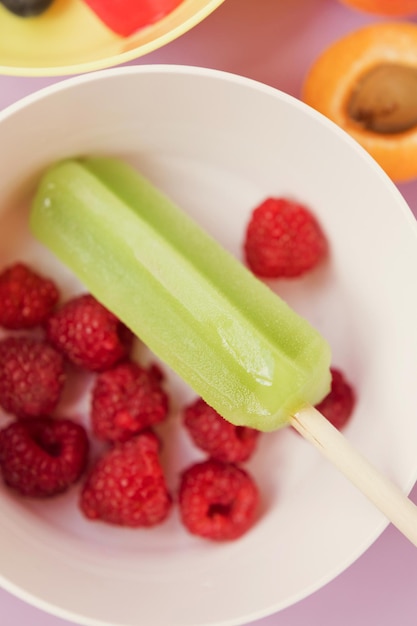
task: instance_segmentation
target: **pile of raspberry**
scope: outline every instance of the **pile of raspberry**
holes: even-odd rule
[[[237,464],[249,459],[255,447],[258,432],[232,426],[200,400],[184,409],[184,424],[196,446],[207,453],[207,458],[188,466],[178,478],[177,493],[170,493],[161,459],[161,437],[154,429],[169,416],[169,399],[164,387],[164,374],[157,365],[142,366],[133,359],[133,336],[129,329],[89,293],[83,293],[62,302],[58,285],[26,264],[16,263],[0,273],[0,325],[3,329],[0,344],[0,405],[9,423],[0,430],[0,469],[4,483],[20,495],[33,498],[48,498],[62,494],[79,484],[79,509],[87,519],[128,527],[153,527],[167,519],[176,500],[185,527],[192,533],[213,540],[237,539],[253,525],[258,508],[259,494],[253,478]],[[72,417],[62,413],[62,397],[72,376],[82,371],[92,378],[89,415]],[[101,443],[101,454],[92,458],[92,441]]]
[[[170,491],[161,455],[164,442],[157,427],[169,418],[170,408],[164,373],[158,365],[142,366],[133,357],[134,337],[128,328],[88,292],[63,300],[56,283],[27,264],[18,262],[3,270],[0,276],[0,403],[7,423],[0,431],[0,471],[5,485],[22,496],[34,498],[51,498],[78,487],[80,512],[88,519],[129,527],[153,527],[165,521],[176,504],[183,525],[191,534],[217,541],[238,539],[254,525],[259,512],[260,490],[245,465],[256,451],[260,432],[250,428],[232,425],[200,398],[181,408],[181,425],[202,458],[186,467],[178,477],[176,490]],[[259,276],[273,277],[279,264],[283,276],[297,276],[315,267],[327,253],[327,243],[317,222],[304,207],[282,200],[270,199],[255,210],[248,227],[245,245],[248,263]],[[352,413],[355,400],[353,390],[340,371],[333,368],[332,390],[317,408],[338,428],[343,428]],[[63,395],[72,376],[82,372],[92,378],[88,415],[68,416],[63,409]],[[287,228],[287,253],[277,235]],[[297,230],[300,240],[295,244],[289,233]],[[100,443],[100,454],[93,454],[93,442]]]

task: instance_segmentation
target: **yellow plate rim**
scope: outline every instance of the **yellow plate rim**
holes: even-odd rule
[[[41,77],[47,77],[73,75],[85,73],[112,67],[137,59],[162,47],[186,33],[202,21],[224,2],[224,0],[209,0],[207,4],[181,23],[168,31],[152,40],[130,50],[121,53],[82,63],[58,66],[43,66],[35,67],[0,65],[0,74],[8,76]]]

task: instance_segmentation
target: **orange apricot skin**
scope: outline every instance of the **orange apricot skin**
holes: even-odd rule
[[[396,63],[417,68],[417,25],[406,22],[375,23],[356,30],[334,42],[317,57],[308,71],[303,83],[301,100],[330,119],[347,132],[374,158],[394,182],[405,182],[417,178],[417,126],[405,131],[392,134],[384,134],[365,129],[361,124],[351,119],[348,114],[348,103],[354,88],[358,81],[373,68],[384,63]]]
[[[341,3],[346,5],[351,8],[357,9],[364,12],[384,16],[389,16],[404,17],[417,14],[417,0],[340,0]]]

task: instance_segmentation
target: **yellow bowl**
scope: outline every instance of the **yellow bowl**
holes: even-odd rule
[[[161,47],[188,31],[215,10],[225,0],[185,0],[171,13],[157,22],[140,30],[128,37],[122,37],[109,30],[96,16],[83,0],[54,0],[53,4],[46,12],[39,16],[27,18],[18,17],[8,11],[0,4],[0,74],[20,76],[47,76],[76,74],[112,66],[137,58]]]

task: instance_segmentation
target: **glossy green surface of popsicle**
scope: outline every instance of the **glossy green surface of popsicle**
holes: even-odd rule
[[[328,391],[330,383],[330,352],[328,344],[308,322],[294,312],[181,210],[129,165],[114,158],[87,158],[61,162],[51,167],[42,178],[33,203],[30,222],[33,234],[74,272],[89,291],[124,322],[157,355],[175,371],[200,395],[230,422],[269,431],[287,425],[290,414],[306,403],[316,404]]]

